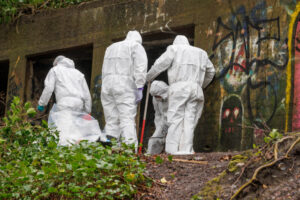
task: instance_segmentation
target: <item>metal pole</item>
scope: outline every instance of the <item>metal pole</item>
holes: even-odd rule
[[[148,82],[147,87],[146,99],[144,111],[143,120],[142,128],[141,133],[140,144],[138,154],[140,154],[142,150],[143,139],[144,135],[145,124],[146,120],[147,110],[149,98],[150,88],[150,82]]]

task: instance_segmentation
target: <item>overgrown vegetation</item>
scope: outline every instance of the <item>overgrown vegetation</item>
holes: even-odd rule
[[[83,2],[90,1],[92,0],[0,0],[0,24],[13,22],[23,15],[27,15],[34,14],[38,11],[42,9],[61,8],[82,3]]]
[[[139,185],[151,184],[149,180],[144,178],[143,173],[145,166],[138,158],[134,152],[134,147],[123,144],[120,148],[114,141],[112,147],[104,147],[98,143],[88,143],[84,141],[79,144],[68,147],[57,146],[57,138],[58,132],[49,129],[45,120],[41,125],[33,125],[31,118],[35,116],[36,112],[30,103],[25,103],[23,107],[19,98],[15,97],[5,118],[4,117],[5,126],[0,129],[0,199],[131,199],[137,192]]]

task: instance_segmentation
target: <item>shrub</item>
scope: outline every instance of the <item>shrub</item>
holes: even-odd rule
[[[90,0],[47,0],[49,1],[41,0],[1,0],[0,3],[0,24],[13,22],[23,15],[30,15],[34,14],[38,11],[44,9],[48,9],[63,8],[72,5],[80,4],[80,3],[88,1],[92,1]]]
[[[10,110],[4,119],[5,125],[0,130],[0,199],[108,199],[123,199],[131,198],[137,191],[137,186],[146,181],[143,175],[143,171],[145,166],[134,153],[134,147],[123,144],[119,147],[114,140],[112,147],[105,147],[97,143],[89,143],[84,141],[77,145],[69,146],[57,146],[57,131],[49,129],[45,121],[40,125],[33,125],[30,120],[36,113],[29,102],[22,106],[19,98],[15,97],[11,105]]]

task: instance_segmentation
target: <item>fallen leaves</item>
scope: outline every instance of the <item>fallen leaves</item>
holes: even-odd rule
[[[160,183],[166,184],[168,182],[165,178],[164,176],[163,179],[162,177],[160,181],[162,182]]]
[[[224,156],[223,156],[219,159],[221,162],[228,161],[232,158],[232,155],[226,155]]]

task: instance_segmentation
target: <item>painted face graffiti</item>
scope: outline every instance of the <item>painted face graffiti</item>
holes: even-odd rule
[[[229,125],[229,127],[225,127],[224,132],[228,134],[232,133],[237,131],[236,126],[238,125],[234,123],[237,121],[238,117],[240,117],[240,108],[236,107],[235,106],[232,110],[229,108],[226,109],[223,113],[223,117],[222,119],[224,123],[226,120]],[[240,123],[239,127],[241,125]]]
[[[223,150],[234,149],[238,150],[240,147],[241,138],[242,132],[242,118],[243,114],[242,109],[242,105],[240,99],[236,96],[230,96],[224,103],[222,109],[221,133],[221,142]]]

